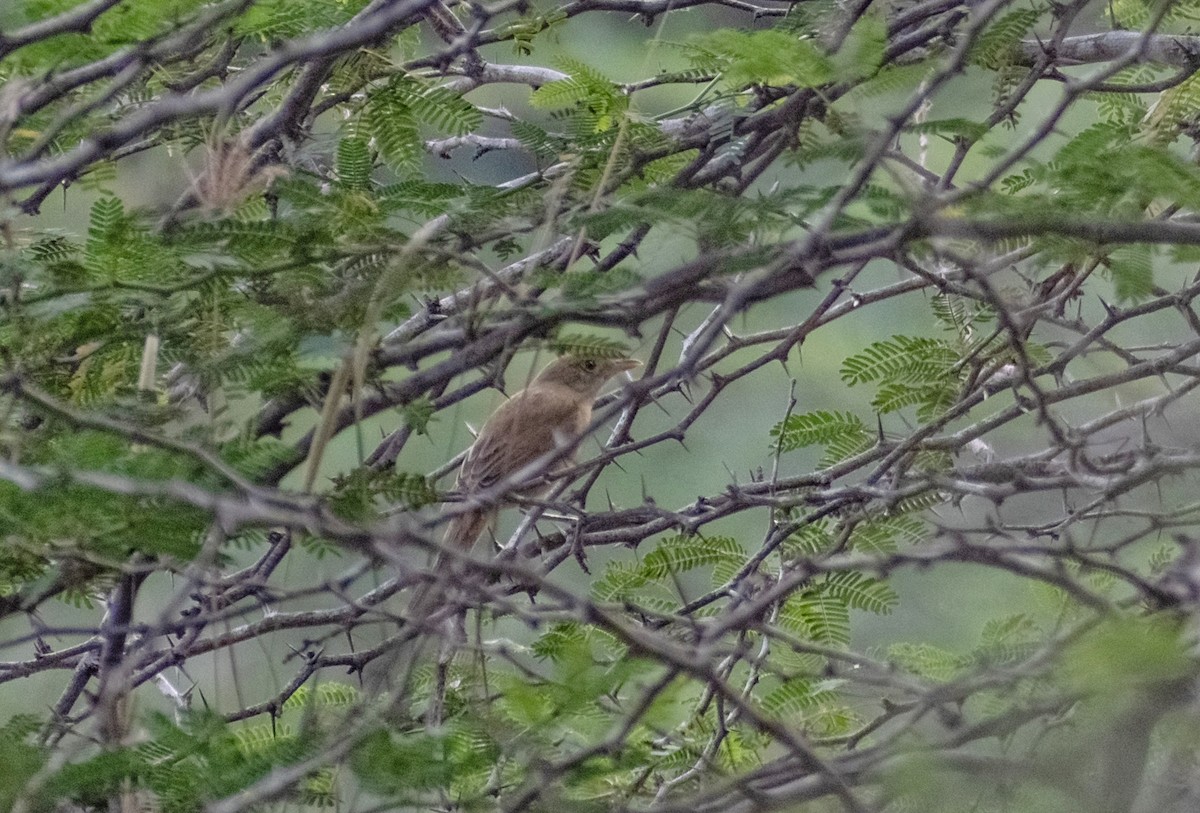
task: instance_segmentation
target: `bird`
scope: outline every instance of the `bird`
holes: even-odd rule
[[[457,477],[457,488],[467,502],[489,490],[560,449],[563,456],[550,466],[549,476],[572,465],[576,445],[592,423],[593,403],[610,378],[642,365],[637,359],[565,355],[545,366],[529,385],[499,406],[488,418],[465,455]],[[438,578],[417,588],[405,611],[407,623],[416,625],[422,634],[438,634],[442,639],[437,665],[441,679],[456,642],[463,636],[461,611],[448,596],[446,589],[456,582],[444,553],[438,555],[432,571]],[[495,503],[473,505],[451,517],[442,540],[442,548],[469,551],[484,532],[494,526],[501,507]],[[378,683],[406,678],[414,666],[421,634],[395,647],[378,672]],[[536,499],[551,486],[543,477],[531,484],[519,486],[513,494]],[[442,688],[432,694],[426,720],[440,722]]]
[[[456,487],[467,500],[490,489],[556,450],[572,447],[591,424],[593,403],[608,380],[614,376],[641,366],[636,359],[565,355],[547,365],[526,388],[498,407],[485,423],[467,452],[459,470]],[[442,540],[446,547],[468,551],[486,530],[493,526],[499,511],[498,505],[473,507],[452,517]],[[549,487],[549,483],[540,482],[516,492],[518,496],[533,498],[541,495]],[[554,464],[551,475],[573,465],[573,449]]]
[[[464,456],[455,486],[467,503],[559,449],[565,452],[550,468],[550,477],[573,464],[575,446],[592,422],[593,403],[609,378],[642,365],[632,358],[565,355],[545,366],[529,385],[499,406],[488,418]],[[442,541],[443,549],[469,551],[484,532],[494,527],[501,505],[495,502],[474,505],[450,517]],[[438,554],[432,571],[440,578],[419,588],[409,602],[405,614],[409,621],[423,626],[444,602],[444,587],[453,582],[445,554]],[[512,492],[516,497],[537,498],[551,486],[543,477]]]

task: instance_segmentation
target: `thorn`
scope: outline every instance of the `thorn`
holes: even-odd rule
[[[577,525],[574,525],[572,533],[572,551],[575,559],[585,574],[591,575],[591,572],[587,564],[585,551],[582,542],[582,536]]]

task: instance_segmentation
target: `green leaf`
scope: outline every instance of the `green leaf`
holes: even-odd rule
[[[969,664],[969,660],[945,650],[929,644],[897,643],[888,648],[889,659],[904,668],[920,676],[939,681],[948,681],[952,679]]]
[[[881,15],[869,13],[860,17],[851,29],[839,49],[831,58],[832,65],[841,81],[852,81],[873,75],[883,63],[887,42],[886,24]]]
[[[345,474],[336,476],[333,480],[333,489],[328,497],[332,509],[340,516],[353,521],[364,521],[376,518],[384,506],[400,505],[410,510],[415,510],[436,501],[438,496],[426,477],[422,475],[388,470],[378,470],[362,467]]]
[[[1175,562],[1179,552],[1177,546],[1166,544],[1162,544],[1151,553],[1147,561],[1151,574],[1157,576],[1162,574]]]
[[[1144,244],[1131,244],[1113,250],[1109,254],[1105,265],[1114,283],[1117,300],[1121,302],[1136,302],[1147,298],[1153,294],[1155,286],[1154,275],[1154,247]]]
[[[1044,12],[1043,8],[1036,5],[1032,8],[1015,10],[995,19],[973,43],[969,55],[969,60],[973,63],[996,71],[1013,63],[1020,40],[1026,36],[1039,21]]]
[[[898,596],[887,583],[870,578],[858,573],[846,571],[832,574],[821,584],[821,590],[828,595],[841,600],[849,607],[881,615],[889,615],[898,602]]]
[[[563,657],[568,647],[578,647],[586,644],[587,638],[585,627],[577,622],[559,622],[533,642],[530,649],[540,658],[556,661]]]
[[[909,516],[890,516],[859,523],[850,535],[849,545],[851,549],[874,553],[890,553],[896,551],[899,543],[907,545],[914,545],[924,541],[928,535],[928,529],[925,523],[919,519]]]
[[[417,166],[423,154],[423,146],[419,133],[417,119],[411,108],[395,95],[381,92],[372,97],[364,112],[363,123],[370,132],[379,150],[381,158],[394,170],[411,170]]]
[[[840,440],[852,439],[856,441],[870,436],[866,427],[858,417],[848,412],[831,412],[819,411],[789,416],[786,420],[775,425],[770,432],[771,437],[777,439],[777,446],[780,452],[786,452],[814,445],[831,443]]]
[[[266,473],[274,470],[279,464],[295,459],[295,451],[293,447],[275,438],[267,437],[254,440],[240,439],[224,444],[221,448],[221,456],[243,474],[252,479],[256,479]]]
[[[827,682],[820,683],[802,678],[793,678],[772,689],[761,701],[762,708],[774,717],[793,718],[803,718],[819,707],[837,702],[839,695],[829,687]]]
[[[521,144],[538,158],[550,158],[558,154],[564,149],[566,144],[565,140],[552,136],[543,128],[531,122],[524,120],[517,120],[510,124],[511,133],[521,142]]]
[[[717,70],[723,74],[724,83],[731,88],[741,88],[756,84],[778,86],[814,87],[833,81],[836,76],[834,65],[811,41],[789,32],[777,30],[749,31],[725,29],[691,40],[694,61],[699,68]],[[864,59],[870,57],[872,49],[865,41],[862,48]]]
[[[1177,139],[1185,123],[1189,122],[1200,104],[1200,77],[1192,75],[1181,83],[1162,92],[1151,109],[1146,120],[1137,122],[1157,144],[1171,144]]]
[[[372,167],[369,149],[366,139],[355,136],[344,138],[339,142],[337,156],[337,168],[339,180],[343,186],[349,189],[364,189],[369,186]]]
[[[402,410],[406,426],[417,435],[426,435],[428,426],[436,411],[436,407],[433,401],[427,396],[421,396],[404,406]]]
[[[873,436],[865,432],[860,435],[847,434],[830,439],[825,444],[825,450],[818,462],[817,467],[820,469],[827,468],[864,452],[872,447],[875,442]]]
[[[481,112],[460,94],[446,88],[433,85],[423,86],[410,80],[397,80],[390,85],[389,90],[396,100],[409,108],[416,119],[445,133],[458,136],[465,135],[481,128],[483,119]]]
[[[376,199],[384,211],[410,211],[426,217],[431,217],[444,213],[450,208],[451,202],[463,195],[464,189],[456,184],[433,183],[417,180],[411,180],[382,187],[376,194]]]
[[[594,582],[591,589],[592,597],[599,602],[618,602],[624,600],[638,590],[648,584],[648,580],[641,570],[640,566],[631,563],[619,561],[612,561],[606,568],[603,576]]]
[[[614,83],[599,71],[578,60],[565,58],[559,62],[566,72],[570,74],[568,78],[547,83],[536,89],[530,96],[530,103],[535,107],[545,109],[557,109],[579,104],[587,104],[600,105],[606,109],[618,98],[619,90]]]
[[[981,634],[979,643],[973,653],[976,663],[986,665],[1011,664],[1027,658],[1035,652],[1042,638],[1038,625],[1029,615],[1021,613],[990,620],[986,623]]]
[[[781,627],[794,631],[807,639],[821,644],[840,647],[848,645],[850,638],[848,606],[844,600],[818,587],[803,592],[789,598],[779,612],[778,622]]]
[[[614,359],[629,357],[630,349],[626,344],[618,340],[603,336],[583,334],[563,334],[549,342],[549,349],[558,355],[570,355],[582,358]]]
[[[841,370],[841,379],[851,386],[862,383],[877,381],[888,381],[898,383],[921,384],[934,382],[950,367],[959,361],[959,353],[944,341],[930,338],[896,335],[889,340],[874,342],[863,351],[844,360]]]
[[[5,766],[0,773],[0,809],[11,810],[17,799],[27,792],[30,780],[43,769],[50,751],[33,743],[33,736],[42,726],[42,721],[32,714],[17,714],[10,718],[0,729],[0,765]]]
[[[783,552],[786,559],[793,559],[817,555],[829,549],[834,540],[828,529],[825,520],[807,523],[788,537],[783,546]]]
[[[743,547],[733,537],[715,536],[707,537],[678,535],[666,538],[642,560],[640,572],[647,580],[661,579],[703,566],[724,563],[732,563],[737,566],[744,564],[746,557]]]
[[[640,284],[642,280],[636,272],[626,267],[617,267],[603,274],[592,271],[576,271],[550,276],[551,281],[561,286],[563,297],[576,302],[594,301],[599,296],[626,291]]]
[[[335,681],[324,681],[313,686],[302,686],[286,700],[283,706],[283,711],[301,711],[314,708],[348,708],[361,699],[362,695],[358,689],[348,684]]]
[[[851,91],[854,98],[868,100],[884,96],[904,94],[906,96],[916,91],[927,78],[932,70],[931,60],[926,59],[909,64],[886,64],[873,76]]]
[[[124,220],[124,207],[120,200],[114,197],[103,197],[94,202],[91,208],[88,229],[88,236],[89,244],[103,244],[113,237]]]
[[[455,765],[446,760],[446,751],[440,745],[441,738],[432,736],[423,730],[411,733],[401,738],[394,737],[383,729],[362,739],[353,751],[348,763],[350,769],[367,791],[383,794],[410,794],[414,791],[442,787],[451,782],[455,773],[466,765]]]

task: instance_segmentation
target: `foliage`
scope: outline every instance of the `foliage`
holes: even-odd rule
[[[1185,428],[1195,422],[1200,171],[1190,157],[1198,134],[1197,2],[849,4],[818,0],[784,8],[688,3],[688,34],[671,41],[680,9],[638,6],[646,29],[623,22],[628,3],[408,4],[342,0],[18,0],[0,7],[0,628],[9,703],[0,705],[0,810],[241,811],[271,808],[493,810],[1095,810],[1196,809],[1194,617],[1200,600],[1191,480],[1200,466]],[[644,360],[637,385],[615,380],[593,414],[618,415],[614,429],[579,439],[561,424],[524,427],[556,449],[488,491],[445,480],[488,388],[512,380],[531,352]],[[441,546],[443,499],[461,522],[481,519],[500,551]]]

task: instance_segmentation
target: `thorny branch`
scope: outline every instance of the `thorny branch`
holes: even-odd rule
[[[580,239],[554,221],[522,225],[521,237],[544,233],[525,255],[494,269],[481,252],[493,235],[443,235],[427,251],[462,254],[487,273],[461,290],[432,299],[380,339],[370,362],[391,373],[330,412],[333,432],[427,396],[440,413],[495,383],[515,349],[571,323],[654,337],[644,375],[600,400],[594,430],[617,421],[607,443],[566,472],[547,501],[522,501],[535,515],[493,555],[444,549],[436,541],[446,516],[397,510],[375,524],[345,521],[321,499],[277,487],[307,457],[316,429],[291,442],[290,454],[252,483],[211,450],[61,403],[12,368],[0,375],[0,391],[29,412],[187,455],[219,478],[218,487],[0,460],[0,478],[31,493],[69,483],[208,511],[217,541],[253,529],[271,533],[265,553],[242,569],[207,563],[65,559],[57,578],[0,597],[0,619],[29,621],[28,631],[6,627],[0,684],[62,672],[54,737],[91,728],[110,746],[127,738],[126,700],[137,690],[208,655],[241,656],[253,642],[295,631],[286,679],[222,713],[229,722],[277,714],[300,689],[332,674],[363,673],[401,643],[443,629],[406,623],[401,598],[414,586],[447,579],[429,560],[439,553],[456,578],[445,616],[461,605],[538,631],[563,621],[594,626],[659,668],[624,707],[609,736],[547,761],[540,777],[504,797],[504,810],[523,810],[552,798],[553,783],[588,762],[624,748],[676,680],[703,686],[693,721],[720,709],[705,749],[633,810],[754,811],[833,797],[849,811],[879,810],[890,770],[937,755],[946,771],[992,778],[1020,775],[1116,811],[1070,776],[1039,767],[1034,757],[979,755],[977,744],[1050,729],[1089,695],[1086,689],[1056,686],[994,714],[964,718],[962,707],[987,692],[1019,694],[1052,672],[1070,648],[1107,619],[1140,606],[1194,613],[1200,594],[1191,529],[1200,507],[1146,509],[1125,504],[1200,468],[1200,451],[1164,421],[1200,384],[1197,281],[1155,290],[1134,305],[1097,302],[1078,277],[1046,291],[1014,274],[1048,236],[1091,246],[1096,271],[1123,245],[1200,246],[1194,211],[1143,219],[980,214],[969,206],[1048,143],[1068,112],[1087,94],[1165,92],[1191,80],[1200,63],[1197,38],[1159,33],[1156,18],[1142,31],[1081,32],[1085,2],[1058,4],[1052,29],[1023,40],[1004,68],[1019,73],[986,122],[996,129],[1021,111],[1034,122],[974,181],[963,176],[981,141],[959,135],[940,170],[916,154],[912,123],[964,71],[983,32],[1014,3],[925,0],[887,18],[885,66],[932,56],[934,69],[863,147],[848,177],[783,240],[712,248],[657,272],[631,288],[584,303],[560,302],[530,282],[538,271],[566,272],[579,258]],[[25,151],[0,156],[0,191],[27,213],[102,161],[158,145],[171,125],[198,118],[247,120],[245,148],[281,160],[310,141],[321,117],[361,91],[326,86],[332,65],[438,13],[428,0],[374,1],[338,28],[252,50],[221,28],[253,0],[210,4],[170,34],[0,92],[0,126],[5,132],[46,108],[59,116]],[[996,332],[964,351],[962,385],[916,426],[893,419],[844,457],[799,473],[775,461],[776,474],[731,479],[684,504],[663,505],[648,487],[641,504],[597,509],[596,491],[606,473],[695,439],[716,409],[755,390],[780,365],[805,386],[804,346],[868,313],[937,295],[995,314]],[[1052,589],[1070,609],[1055,636],[1003,664],[979,660],[945,681],[907,672],[881,656],[805,639],[781,623],[781,607],[830,575],[918,572],[964,563]],[[823,120],[855,82],[755,88],[738,107],[704,102],[654,123],[674,140],[666,152],[695,154],[668,184],[674,189],[746,194],[798,140],[802,122]],[[720,535],[726,524],[750,516],[766,526],[745,563],[713,591],[681,593],[676,608],[600,599],[560,576],[604,548],[635,548],[661,534]],[[478,49],[514,39],[506,5],[473,4],[463,27],[435,52],[387,69],[444,77],[446,88],[467,93],[499,83],[540,87],[568,76],[550,68],[487,62]],[[860,696],[867,720],[854,733],[825,740],[764,710],[753,697],[756,682],[799,678],[834,681]],[[343,758],[370,729],[363,699],[323,753],[271,774],[210,810],[234,813],[283,796],[313,770]],[[117,574],[95,627],[46,625],[37,614],[49,599],[72,589],[80,568]],[[686,8],[715,5],[751,19],[785,16],[790,3],[599,1],[562,4],[555,16],[630,12],[648,20]],[[0,59],[64,33],[86,31],[120,2],[96,0],[0,34]],[[718,784],[691,782],[712,766],[735,725],[773,739],[780,755]],[[331,397],[327,374],[265,402],[253,422],[255,436],[276,436]],[[928,535],[912,546],[878,550],[853,543],[861,528],[916,507],[935,506]],[[127,109],[64,150],[53,150],[59,134],[100,113],[168,63],[183,74],[161,95]],[[342,578],[297,584],[279,573],[314,536],[336,544],[348,557]],[[893,177],[907,192],[907,214],[887,225],[861,225],[854,215],[880,177]],[[661,228],[647,221],[594,248],[592,269],[605,274],[636,254]],[[475,133],[426,142],[430,154],[523,150],[520,139]],[[1136,708],[1153,721],[1186,703],[1176,681],[1147,685]],[[542,677],[541,666],[502,640],[480,640],[463,648]],[[134,600],[155,571],[181,578],[157,618]],[[1156,573],[1147,573],[1135,551],[1169,531],[1179,532],[1177,555]],[[739,332],[739,319],[766,302],[800,308],[779,327]],[[555,467],[552,459],[472,499],[499,503]],[[412,431],[398,428],[369,458],[377,469],[401,462]],[[571,173],[570,157],[502,186],[544,188]],[[1119,70],[1134,65],[1170,66],[1169,78],[1133,84],[1118,81]],[[593,200],[600,201],[663,154],[636,156]],[[1059,497],[1060,508],[1031,518],[1021,506],[1037,494]],[[828,39],[834,49],[872,4],[858,3]],[[796,541],[812,527],[826,528],[833,545],[814,552]],[[1047,86],[1062,89],[1056,104],[1027,110],[1029,96]],[[788,673],[768,659],[771,648],[809,659]],[[1142,347],[1126,339],[1151,323],[1173,327]],[[1012,452],[992,445],[1007,432],[1026,433],[1030,443]],[[634,99],[660,81],[649,78],[621,86]],[[259,102],[275,81],[285,91],[271,110]],[[681,732],[657,731],[655,745],[669,751]],[[900,278],[871,275],[871,264],[887,264]]]

